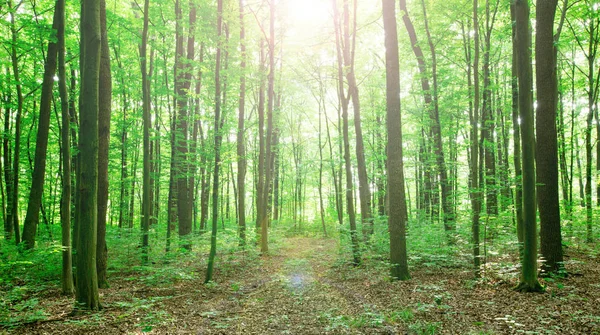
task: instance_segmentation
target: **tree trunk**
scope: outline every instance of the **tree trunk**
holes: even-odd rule
[[[7,221],[12,225],[15,238],[15,242],[18,246],[21,240],[18,216],[19,194],[19,184],[21,133],[21,116],[22,116],[24,100],[22,92],[16,47],[18,44],[18,34],[15,22],[15,15],[11,15],[11,21],[10,25],[12,42],[10,51],[13,74],[13,78],[16,86],[17,96],[17,113],[15,117],[14,153],[12,173],[11,188],[12,193],[9,199],[11,200],[8,206],[10,210],[7,214]],[[8,6],[16,12],[17,8],[13,7],[12,0],[8,0]]]
[[[72,266],[71,233],[71,149],[70,134],[71,128],[69,112],[69,98],[66,80],[65,57],[65,0],[57,0],[55,11],[59,12],[59,23],[57,27],[59,90],[61,102],[61,128],[62,190],[60,208],[61,223],[62,267],[62,274],[61,279],[62,293],[68,295],[73,295],[74,289]]]
[[[405,280],[410,278],[407,262],[406,239],[405,229],[407,218],[407,210],[406,205],[402,145],[402,133],[399,64],[397,29],[394,0],[382,0],[386,51],[386,89],[387,125],[387,148],[388,194],[390,203],[395,204],[388,209],[389,214],[388,223],[390,234],[390,250],[391,272],[392,279]]]
[[[357,1],[353,0],[353,8],[352,41],[350,39],[350,13],[348,4],[349,0],[344,0],[343,5],[343,49],[344,69],[346,69],[346,77],[348,84],[348,94],[351,99],[354,113],[354,121],[356,141],[355,147],[357,160],[357,165],[359,184],[359,193],[361,213],[361,219],[363,226],[363,239],[368,240],[373,232],[373,226],[371,210],[371,200],[370,189],[366,167],[364,143],[361,122],[359,93],[354,71],[354,65],[357,25],[356,19],[357,15]]]
[[[452,192],[448,178],[442,140],[438,101],[437,72],[436,53],[429,31],[426,13],[424,21],[426,25],[426,29],[432,60],[432,67],[433,91],[430,85],[428,74],[423,53],[418,43],[414,26],[409,16],[406,4],[406,0],[400,0],[400,8],[403,13],[403,21],[410,38],[412,48],[418,63],[421,76],[421,87],[423,91],[425,103],[427,107],[431,121],[431,130],[434,142],[434,152],[440,179],[444,228],[448,232],[454,230],[455,215],[451,204]],[[449,242],[453,240],[449,235]]]
[[[194,59],[195,41],[194,37],[196,16],[196,8],[194,3],[190,1],[189,15],[188,19],[189,25],[187,40],[187,59],[184,60],[184,49],[183,42],[184,38],[182,30],[182,12],[181,3],[177,0],[176,5],[177,28],[178,37],[176,41],[176,62],[175,91],[177,110],[178,115],[175,140],[176,160],[176,165],[174,170],[177,187],[177,198],[178,232],[181,240],[181,246],[191,251],[191,242],[188,236],[192,231],[191,198],[188,176],[189,171],[188,124],[189,118],[188,107],[189,92],[191,85],[191,63]]]
[[[240,69],[241,73],[240,80],[239,112],[238,116],[237,151],[237,174],[238,212],[239,242],[240,246],[245,246],[246,242],[246,214],[245,201],[246,193],[245,189],[246,165],[246,157],[244,137],[245,135],[245,108],[246,86],[246,48],[244,16],[244,4],[243,0],[239,0],[240,35],[240,44],[241,58]]]
[[[108,163],[109,153],[110,131],[111,102],[112,94],[112,82],[110,66],[110,55],[107,37],[106,14],[106,5],[105,0],[100,0],[101,26],[101,51],[99,93],[98,134],[98,195],[97,250],[96,259],[98,278],[98,284],[99,288],[108,288],[107,271],[107,257],[106,234],[107,212],[109,186],[108,175]]]
[[[212,207],[212,217],[211,244],[206,275],[205,284],[212,280],[217,244],[218,216],[219,184],[220,153],[220,149],[222,138],[221,129],[224,119],[221,115],[221,85],[220,81],[222,44],[219,42],[217,47],[216,58],[215,81],[215,107],[214,138],[215,160],[213,176]],[[223,7],[223,0],[217,0],[217,40],[220,41],[222,35]]]
[[[542,271],[556,273],[562,269],[563,256],[562,247],[560,207],[559,198],[558,153],[556,121],[558,94],[556,50],[554,32],[554,19],[558,0],[538,0],[536,11],[536,88],[537,94],[536,127],[536,165],[537,189],[540,223],[540,249],[545,262],[542,266]]]
[[[150,169],[151,160],[150,143],[150,132],[151,124],[150,115],[151,111],[150,82],[148,77],[147,64],[148,23],[149,19],[149,0],[144,0],[144,14],[143,22],[142,39],[140,47],[140,55],[142,79],[143,131],[143,166],[142,197],[142,220],[141,224],[142,236],[142,264],[148,264],[149,232],[152,204],[151,200]]]
[[[344,164],[346,176],[346,190],[345,188],[347,210],[350,227],[350,233],[353,256],[353,264],[356,266],[360,264],[361,258],[359,240],[357,232],[355,212],[354,201],[354,196],[352,172],[350,153],[349,132],[349,120],[348,113],[350,97],[346,97],[344,93],[343,72],[343,54],[342,52],[338,8],[335,0],[333,0],[334,20],[336,39],[336,44],[338,64],[338,95],[341,105],[342,116],[343,124],[342,128],[343,134],[343,146]]]
[[[265,159],[265,176],[261,204],[263,206],[262,215],[260,219],[261,233],[261,252],[264,253],[268,252],[268,229],[270,217],[269,204],[269,197],[272,179],[272,143],[273,121],[273,114],[275,99],[274,87],[275,73],[275,4],[272,0],[270,3],[270,17],[269,24],[270,28],[269,45],[269,63],[268,86],[267,125]]]
[[[474,54],[473,68],[473,106],[470,119],[471,123],[470,164],[470,184],[471,206],[472,214],[471,215],[474,270],[476,279],[480,277],[481,260],[480,253],[480,217],[482,201],[482,196],[480,187],[479,170],[479,116],[480,94],[479,71],[479,61],[480,57],[479,38],[478,0],[473,0],[473,6],[474,46],[473,50]],[[468,49],[467,55],[470,56],[470,50]],[[470,57],[466,60],[470,63]]]
[[[79,157],[76,213],[78,218],[77,253],[76,309],[85,309],[96,310],[100,308],[96,267],[97,225],[98,147],[98,123],[101,44],[100,0],[84,0],[82,4],[81,23],[81,48],[82,52],[81,75],[81,90],[79,144]]]
[[[523,174],[523,249],[521,275],[521,281],[516,290],[527,292],[543,290],[537,279],[537,235],[536,212],[536,196],[535,157],[535,142],[533,108],[533,87],[531,45],[531,31],[529,15],[529,5],[528,0],[515,0],[515,8],[517,48],[517,60],[519,92],[519,106],[521,123]]]
[[[53,96],[54,78],[57,66],[57,42],[53,41],[48,43],[48,48],[43,79],[38,127],[36,141],[35,156],[35,160],[26,216],[24,222],[23,236],[24,248],[31,249],[35,246],[35,241],[44,186],[49,129],[50,123],[51,105]],[[57,31],[60,18],[60,8],[56,5],[53,20],[52,29]]]

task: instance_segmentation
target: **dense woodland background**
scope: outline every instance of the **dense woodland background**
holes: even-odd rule
[[[296,325],[312,318],[320,320],[314,332],[384,333],[410,330],[416,333],[504,333],[521,329],[562,333],[598,333],[600,317],[593,307],[597,300],[598,216],[600,212],[600,119],[597,107],[600,89],[600,4],[590,0],[482,0],[410,1],[314,0],[120,1],[8,0],[0,3],[2,134],[0,192],[4,233],[0,243],[0,325],[10,331],[45,332],[45,321],[63,321],[61,332],[94,325],[84,310],[125,311],[127,326],[113,331],[170,331],[181,315],[152,298],[115,298],[115,294],[141,285],[153,289],[181,285],[181,293],[204,282],[202,297],[245,293],[268,284],[252,282],[263,272],[265,281],[284,270],[295,296],[305,294],[304,278],[297,284],[294,274],[310,270],[310,282],[340,291],[360,292],[384,284],[378,293],[353,293],[354,306],[376,299],[344,319],[341,311],[297,318]],[[449,327],[452,309],[474,299],[495,301],[481,292],[503,295],[546,291],[545,296],[562,297],[572,323],[551,314],[524,323],[509,315],[481,317],[486,307],[472,307],[477,317]],[[400,285],[415,285],[413,292],[431,292],[432,308],[447,316],[431,319],[432,310],[379,304],[409,289]],[[536,299],[521,315],[535,316],[535,307],[561,304],[526,295],[522,299]],[[456,287],[436,286],[434,278],[461,282]],[[455,289],[483,294],[479,298],[451,293]],[[218,315],[204,309],[196,314],[209,321]],[[224,332],[244,332],[225,323]],[[220,328],[203,323],[209,333]]]

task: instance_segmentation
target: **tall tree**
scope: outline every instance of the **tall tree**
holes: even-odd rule
[[[245,137],[245,112],[246,78],[246,48],[244,16],[244,4],[243,0],[239,0],[240,35],[240,45],[241,59],[240,68],[241,72],[240,81],[240,87],[238,123],[237,144],[237,156],[238,162],[237,166],[238,212],[239,242],[242,247],[246,244],[246,219],[245,196],[246,157],[244,135]]]
[[[29,197],[27,212],[24,223],[23,236],[23,240],[26,249],[30,249],[34,247],[37,230],[37,225],[39,221],[39,215],[44,187],[48,141],[52,98],[53,96],[54,78],[57,66],[58,48],[56,40],[52,40],[48,45],[48,51],[46,59],[42,88],[40,107],[40,112],[38,120],[38,127],[36,140],[35,161]],[[52,28],[57,32],[60,18],[60,10],[59,6],[55,6]]]
[[[390,234],[390,247],[391,275],[393,279],[406,280],[410,278],[407,262],[406,237],[405,228],[407,220],[407,208],[406,204],[402,144],[402,132],[399,63],[397,29],[394,0],[382,0],[382,5],[385,35],[386,58],[386,77],[387,137],[387,164],[388,182],[387,186],[389,201],[392,205],[388,207],[389,216],[388,223]]]
[[[59,23],[57,27],[58,61],[59,83],[59,91],[61,102],[61,148],[62,170],[62,190],[60,207],[61,225],[62,265],[62,274],[61,279],[62,293],[70,295],[74,293],[74,288],[72,268],[71,229],[71,189],[72,185],[71,170],[71,151],[70,134],[71,128],[69,112],[69,96],[67,86],[67,82],[65,63],[65,0],[58,0],[56,4],[56,9],[59,13]]]
[[[357,29],[357,1],[353,0],[353,12],[352,34],[350,31],[350,17],[349,0],[343,0],[343,42],[342,44],[344,64],[344,68],[348,85],[348,94],[351,100],[353,109],[355,132],[355,148],[357,160],[357,167],[359,183],[359,192],[361,215],[361,219],[363,226],[364,239],[368,239],[373,232],[373,226],[371,208],[371,197],[366,165],[364,144],[361,120],[359,92],[354,69],[355,67],[355,54]]]
[[[480,277],[480,267],[481,263],[480,250],[480,218],[482,197],[480,189],[479,170],[479,117],[480,95],[479,66],[480,55],[479,38],[479,29],[478,0],[473,0],[473,26],[474,32],[473,37],[474,43],[473,54],[474,52],[473,65],[473,91],[472,96],[473,102],[473,106],[470,117],[471,125],[470,166],[471,214],[473,253],[474,268],[476,277]],[[467,62],[470,62],[470,51],[467,47]],[[469,73],[469,81],[471,81],[471,77]]]
[[[265,176],[263,188],[261,204],[263,208],[261,212],[262,215],[260,219],[261,239],[260,244],[262,253],[268,252],[268,231],[270,216],[270,212],[269,199],[272,181],[272,163],[273,148],[272,144],[273,130],[273,120],[275,97],[274,87],[275,81],[275,11],[276,9],[274,1],[270,1],[269,40],[269,61],[268,84],[267,96],[268,100],[267,107],[267,129],[265,143],[266,147],[265,152]]]
[[[222,44],[221,40],[223,28],[223,0],[217,0],[217,43],[215,77],[215,102],[214,137],[215,158],[213,176],[212,204],[211,241],[210,251],[208,261],[205,284],[212,280],[214,268],[214,263],[216,255],[218,223],[219,185],[219,173],[221,162],[221,149],[222,137],[221,130],[224,120],[221,109],[222,94],[221,89],[221,80]]]
[[[19,58],[17,55],[18,35],[18,30],[15,22],[15,18],[19,5],[14,6],[12,0],[8,0],[8,6],[13,13],[10,17],[11,42],[10,53],[13,75],[13,79],[15,83],[17,94],[17,112],[15,118],[14,151],[14,156],[12,160],[13,165],[10,182],[13,184],[10,187],[11,194],[9,198],[9,204],[7,210],[7,221],[12,224],[16,245],[21,242],[18,216],[19,196],[19,182],[20,160],[21,134],[22,120],[21,122],[24,102],[20,77]]]
[[[345,191],[347,210],[349,220],[353,257],[353,264],[356,265],[360,264],[361,258],[358,234],[356,224],[356,219],[352,171],[350,153],[349,126],[349,118],[348,114],[350,94],[347,97],[344,91],[344,71],[342,39],[339,22],[339,12],[336,0],[332,0],[334,13],[334,20],[336,39],[337,65],[337,75],[338,73],[337,84],[338,97],[341,107],[342,118],[343,146],[343,157],[346,176],[346,187]]]
[[[560,32],[560,28],[555,36],[554,31],[554,21],[558,0],[538,0],[536,8],[536,42],[535,40],[537,105],[536,114],[536,164],[537,192],[540,220],[540,248],[544,262],[541,269],[545,272],[558,272],[562,267],[563,257],[561,231],[561,222],[559,198],[558,161],[557,107],[558,95],[557,68],[557,50],[556,45]]]
[[[518,66],[517,43],[515,22],[516,18],[514,1],[511,1],[510,9],[511,13],[512,29],[512,45],[511,70],[512,116],[513,130],[514,166],[516,183],[515,192],[515,212],[518,240],[520,247],[520,252],[522,251],[523,241],[523,206],[522,173],[521,150],[521,141],[519,107]]]
[[[515,8],[517,48],[517,57],[519,89],[519,106],[521,123],[523,175],[523,247],[521,277],[521,281],[516,290],[530,292],[543,290],[537,279],[537,237],[536,204],[535,147],[535,142],[533,108],[533,80],[532,67],[530,14],[528,0],[515,0]]]
[[[452,189],[448,179],[448,172],[446,168],[446,162],[444,154],[439,113],[439,103],[438,98],[436,54],[434,46],[429,36],[429,45],[432,58],[431,63],[432,74],[428,73],[423,52],[418,43],[416,32],[413,24],[407,10],[406,0],[400,0],[400,9],[403,13],[403,21],[406,29],[409,35],[413,52],[417,60],[420,74],[421,86],[423,92],[425,104],[429,113],[431,124],[431,129],[434,145],[434,152],[441,186],[443,219],[445,230],[450,233],[454,228],[455,215],[452,204]],[[434,79],[432,88],[429,80],[430,76]],[[425,23],[428,19],[425,15]]]
[[[98,310],[100,306],[98,290],[98,281],[96,269],[97,223],[98,149],[98,122],[101,43],[100,0],[84,0],[82,4],[81,23],[81,56],[80,107],[79,152],[76,211],[78,220],[77,225],[76,272],[77,276],[76,285],[76,309],[83,309]]]
[[[177,191],[177,202],[178,230],[180,238],[184,239],[182,246],[187,249],[191,249],[191,243],[188,236],[191,232],[192,228],[192,204],[188,176],[189,169],[188,158],[188,141],[189,137],[188,130],[189,117],[188,108],[188,104],[192,73],[191,69],[195,51],[195,38],[194,38],[196,15],[196,6],[194,2],[190,1],[188,17],[187,52],[187,59],[185,59],[184,44],[182,8],[179,0],[176,3],[177,32],[178,36],[176,40],[176,62],[175,89],[177,116],[176,121],[175,148],[176,152],[174,169]]]
[[[149,19],[149,0],[144,0],[144,15],[143,22],[142,39],[140,47],[140,55],[142,78],[143,110],[143,154],[142,209],[142,259],[143,263],[148,263],[149,231],[152,205],[151,201],[150,174],[151,155],[150,148],[150,129],[151,125],[150,114],[151,113],[150,82],[148,77],[147,64],[148,25]]]
[[[101,30],[101,50],[99,92],[98,133],[98,195],[97,250],[96,259],[98,278],[98,284],[99,288],[108,288],[107,269],[107,259],[108,255],[106,243],[106,231],[108,204],[108,193],[109,191],[108,170],[110,132],[111,103],[112,99],[112,81],[110,65],[110,54],[108,40],[106,17],[106,4],[105,0],[100,0]]]

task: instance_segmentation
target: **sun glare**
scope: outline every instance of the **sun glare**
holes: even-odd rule
[[[286,8],[286,16],[292,35],[300,35],[299,38],[308,38],[320,34],[325,24],[328,24],[331,19],[331,12],[332,5],[330,0],[283,0]]]
[[[290,19],[299,23],[314,23],[319,24],[324,22],[329,17],[329,13],[332,6],[331,1],[327,0],[288,0],[286,1],[288,12]]]

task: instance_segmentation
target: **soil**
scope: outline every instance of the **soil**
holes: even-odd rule
[[[519,293],[512,290],[517,283],[515,277],[486,273],[483,280],[474,281],[472,272],[462,267],[416,266],[410,270],[413,279],[401,282],[390,282],[386,268],[381,261],[367,259],[361,267],[355,267],[344,261],[336,240],[299,237],[287,238],[279,249],[257,261],[244,260],[243,254],[226,270],[216,274],[217,282],[205,286],[202,282],[203,277],[180,281],[173,285],[155,287],[138,284],[124,278],[111,278],[112,288],[101,291],[102,312],[84,315],[70,316],[73,301],[71,297],[62,297],[56,292],[49,292],[43,299],[49,319],[13,329],[0,329],[0,333],[22,334],[324,334],[600,334],[600,269],[594,256],[572,253],[565,264],[571,275],[564,279],[545,280],[546,293]]]

